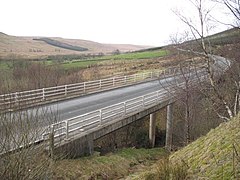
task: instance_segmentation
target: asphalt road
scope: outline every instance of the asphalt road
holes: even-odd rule
[[[175,78],[170,77],[160,80],[156,80],[139,84],[129,86],[98,93],[88,95],[55,103],[49,104],[34,108],[28,109],[28,113],[38,113],[42,111],[48,113],[48,115],[45,114],[45,116],[55,115],[57,119],[55,120],[60,121],[75,117],[92,111],[96,110],[122,102],[140,96],[159,90],[171,84],[175,81]]]
[[[10,113],[6,116],[15,116],[14,119],[19,119],[22,123],[26,119],[32,118],[35,119],[30,122],[33,126],[38,124],[42,127],[53,123],[53,122],[57,122],[65,120],[90,112],[128,100],[137,97],[153,92],[160,90],[171,85],[176,84],[176,79],[181,77],[178,75],[174,77],[166,77],[162,79],[156,80],[151,81],[143,83],[106,91],[100,92],[93,94],[77,97],[79,98],[70,99],[36,107],[30,108],[26,110],[15,112]],[[213,56],[217,63],[215,63],[215,71],[223,69],[228,66],[229,61],[224,58],[220,57]],[[194,73],[190,76],[194,77]],[[37,123],[34,125],[36,119]],[[182,82],[184,80],[179,80]],[[20,116],[21,118],[17,117]]]
[[[41,126],[45,126],[53,123],[54,121],[57,122],[65,120],[90,112],[128,100],[137,97],[153,92],[160,90],[169,86],[170,85],[176,84],[176,79],[181,77],[179,76],[175,77],[168,77],[139,84],[132,85],[111,90],[100,92],[93,94],[78,97],[78,98],[71,99],[57,102],[28,109],[25,113],[19,113],[22,114],[28,114],[28,116],[40,116],[41,122]],[[215,69],[221,70],[225,68],[230,65],[228,60],[222,57],[213,56],[217,63],[216,63]],[[195,73],[190,76],[194,77]],[[180,81],[183,82],[182,78]]]

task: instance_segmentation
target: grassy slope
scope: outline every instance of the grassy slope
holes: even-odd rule
[[[207,135],[202,137],[180,150],[174,153],[170,156],[170,160],[169,167],[181,167],[186,169],[188,175],[186,176],[190,179],[236,179],[240,178],[240,116],[226,123],[222,123],[219,127],[210,131]],[[139,174],[133,179],[148,179],[154,177],[153,179],[161,178],[161,174],[166,174],[166,172],[160,172],[159,169],[164,169],[159,166],[162,163],[158,163],[153,166],[152,171],[146,171]],[[168,171],[173,172],[172,169],[168,168]],[[235,157],[233,162],[233,153]],[[234,145],[236,149],[236,152],[233,147]]]
[[[240,153],[240,121],[240,117],[238,117],[227,123],[223,123],[215,129],[210,131],[206,136],[200,138],[186,147],[179,151],[173,154],[170,158],[171,161],[174,162],[181,160],[185,161],[190,168],[190,173],[194,176],[200,178],[200,177],[212,179],[234,179],[233,162],[233,157],[234,145],[236,148],[238,153]],[[235,159],[235,163],[236,169],[235,173],[238,174],[238,178],[240,178],[240,160]],[[240,158],[240,154],[239,154],[238,158]]]
[[[90,157],[86,157],[78,159],[68,160],[62,160],[56,161],[54,173],[54,179],[82,179],[80,180],[89,179],[116,179],[123,178],[129,175],[134,172],[139,171],[143,168],[147,168],[159,159],[167,155],[167,154],[164,150],[160,148],[150,149],[139,149],[129,148],[127,149],[123,149],[113,154],[109,154],[104,156],[95,155]]]

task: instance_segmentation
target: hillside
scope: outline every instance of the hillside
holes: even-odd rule
[[[240,116],[226,123],[222,123],[219,127],[210,131],[207,135],[202,137],[180,150],[174,153],[170,157],[170,162],[168,166],[168,171],[173,173],[170,175],[175,176],[178,172],[178,176],[181,174],[186,176],[190,179],[240,179]],[[161,178],[161,175],[166,174],[166,172],[159,171],[162,170],[161,163],[158,163],[153,166],[152,171],[148,171],[144,172],[139,175],[134,177],[133,179],[148,179],[151,177],[155,177],[157,179]]]
[[[186,162],[190,168],[189,174],[193,177],[215,179],[234,179],[234,176],[240,178],[240,116],[227,123],[222,123],[219,127],[215,129],[210,131],[206,136],[200,138],[196,141],[179,151],[173,154],[170,158],[170,162],[182,161]],[[236,157],[233,159],[234,155]]]
[[[53,44],[43,41],[35,40],[43,37],[23,37],[11,36],[0,32],[0,59],[8,59],[31,58],[45,58],[50,55],[59,55],[82,54],[87,54],[110,53],[118,49],[123,52],[130,51],[134,51],[146,48],[149,46],[128,45],[120,44],[103,44],[91,41],[76,39],[67,39],[55,37],[44,38],[50,40],[50,42],[55,42],[55,44],[61,44],[66,47],[56,46]],[[78,51],[81,47],[84,51]]]

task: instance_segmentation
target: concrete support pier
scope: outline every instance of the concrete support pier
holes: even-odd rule
[[[168,105],[167,108],[167,116],[166,131],[166,142],[165,146],[167,150],[168,148],[169,152],[172,148],[172,141],[173,125],[173,105],[172,103]]]
[[[155,145],[155,140],[156,126],[156,114],[155,112],[151,114],[150,115],[149,130],[149,140],[151,147],[154,147]]]

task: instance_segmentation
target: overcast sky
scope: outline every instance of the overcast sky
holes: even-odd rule
[[[10,35],[23,36],[43,36],[90,40],[102,43],[114,43],[148,45],[157,46],[165,44],[169,41],[169,36],[177,32],[181,32],[184,28],[178,18],[173,14],[172,9],[178,8],[182,8],[184,12],[189,12],[190,4],[185,4],[186,0],[102,0],[1,0],[0,7],[0,32],[2,32]],[[217,29],[214,31],[219,31],[223,29],[223,27]]]

